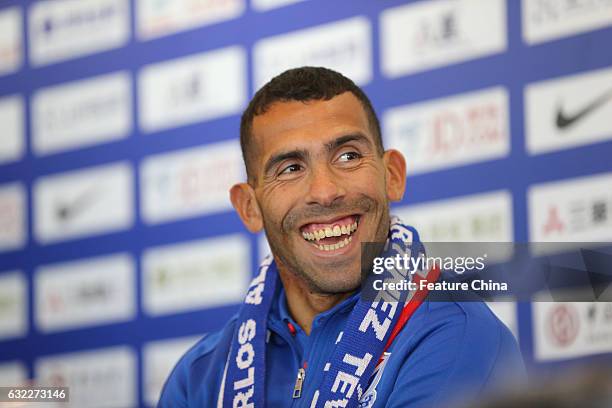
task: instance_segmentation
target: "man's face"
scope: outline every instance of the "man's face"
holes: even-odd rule
[[[255,117],[252,128],[252,172],[255,177],[253,188],[268,240],[280,270],[286,270],[303,279],[312,291],[319,293],[342,293],[355,290],[361,283],[360,258],[360,242],[385,241],[389,225],[389,204],[388,173],[385,157],[379,154],[366,114],[360,102],[352,93],[346,92],[327,101],[311,101],[306,103],[295,101],[274,103],[265,113]]]

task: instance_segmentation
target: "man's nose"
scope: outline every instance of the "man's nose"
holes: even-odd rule
[[[324,206],[329,206],[336,200],[343,197],[346,192],[341,180],[339,176],[332,171],[328,166],[319,166],[311,172],[309,179],[309,188],[307,198],[307,204],[318,204]]]

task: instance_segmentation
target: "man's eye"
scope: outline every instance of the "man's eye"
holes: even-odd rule
[[[339,161],[343,161],[344,162],[354,160],[360,158],[361,156],[359,153],[352,151],[348,152],[346,152],[340,155],[339,157]]]
[[[282,169],[282,171],[278,174],[286,174],[293,173],[298,171],[302,169],[301,165],[297,164],[292,164]]]

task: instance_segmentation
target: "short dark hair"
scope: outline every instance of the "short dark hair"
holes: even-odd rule
[[[240,129],[240,142],[244,161],[249,181],[253,180],[249,165],[249,147],[253,121],[255,117],[266,112],[269,107],[276,102],[299,101],[304,102],[316,100],[329,100],[336,96],[349,91],[358,98],[362,105],[368,118],[369,125],[374,136],[377,149],[380,155],[384,152],[379,121],[375,111],[368,97],[352,80],[337,72],[323,67],[302,67],[287,70],[272,79],[257,91],[242,115]]]

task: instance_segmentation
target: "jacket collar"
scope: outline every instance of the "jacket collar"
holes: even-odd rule
[[[275,297],[270,312],[268,322],[268,327],[274,332],[282,331],[281,335],[291,335],[287,323],[291,323],[295,327],[296,331],[303,331],[291,316],[288,307],[284,288],[281,283],[276,290]],[[330,318],[338,314],[345,314],[348,316],[359,299],[361,291],[357,290],[356,292],[338,304],[326,311],[321,313],[315,317],[314,322]],[[305,332],[301,334],[305,337]]]

